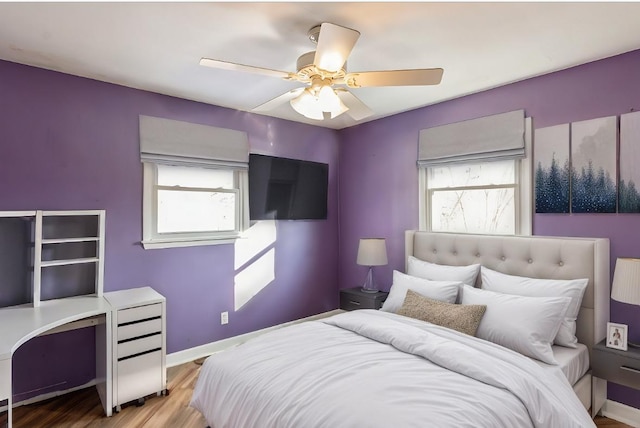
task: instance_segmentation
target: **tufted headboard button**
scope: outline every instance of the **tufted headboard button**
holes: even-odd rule
[[[528,259],[528,263],[531,264],[533,263],[533,260],[532,259]]]
[[[504,257],[503,255],[501,258],[502,261],[505,261],[506,259],[505,255]]]
[[[560,265],[558,266],[564,266],[564,264],[561,260],[558,264]]]

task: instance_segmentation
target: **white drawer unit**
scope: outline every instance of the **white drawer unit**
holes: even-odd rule
[[[166,307],[165,298],[150,287],[143,287],[134,289],[105,293],[104,297],[108,300],[112,308],[113,354],[113,383],[112,388],[114,409],[119,412],[123,404],[136,400],[138,404],[143,404],[146,396],[154,394],[160,395],[166,393],[166,323],[165,319]]]
[[[118,383],[118,403],[122,404],[139,399],[151,393],[162,391],[164,388],[159,371],[161,365],[162,355],[162,351],[158,350],[149,353],[145,353],[134,357],[126,358],[119,358],[117,363]]]

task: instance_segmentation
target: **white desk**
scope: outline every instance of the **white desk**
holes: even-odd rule
[[[34,307],[27,305],[5,308],[0,309],[0,401],[8,399],[8,428],[12,427],[12,375],[11,362],[13,354],[21,345],[34,337],[51,332],[63,331],[90,325],[96,325],[96,384],[105,413],[109,417],[112,413],[112,376],[111,307],[104,297],[86,296],[76,296],[62,299],[43,301],[39,307]]]

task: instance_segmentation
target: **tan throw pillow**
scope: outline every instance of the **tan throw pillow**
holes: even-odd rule
[[[486,310],[486,305],[467,305],[453,304],[427,298],[410,290],[408,290],[402,307],[398,310],[397,314],[429,322],[441,326],[449,328],[469,335],[474,336]]]

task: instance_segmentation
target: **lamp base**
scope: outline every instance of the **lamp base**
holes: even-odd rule
[[[373,274],[372,267],[369,267],[369,270],[364,283],[361,289],[363,292],[370,293],[376,293],[379,291],[376,286],[373,278]]]

